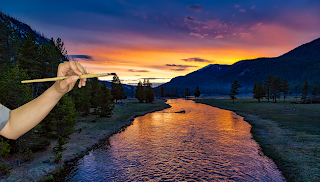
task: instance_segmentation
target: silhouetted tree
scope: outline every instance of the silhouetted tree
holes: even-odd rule
[[[265,92],[264,87],[262,81],[259,81],[258,84],[255,84],[254,87],[252,94],[253,92],[253,98],[258,100],[259,104],[260,103],[260,99],[263,99],[265,96]]]
[[[77,113],[74,103],[70,96],[66,93],[59,101],[55,107],[53,109],[44,119],[40,124],[41,128],[41,130],[45,132],[47,137],[51,138],[56,137],[59,135],[65,137],[69,135],[73,129],[76,123],[76,119]]]
[[[79,88],[77,86],[79,82],[79,79],[76,83],[71,93],[70,91],[69,94],[72,98],[74,102],[76,109],[78,112],[85,116],[86,115],[90,114],[91,102],[91,92],[92,94],[91,85],[91,81],[88,79],[85,87]]]
[[[318,86],[319,85],[315,85],[312,90],[312,94],[314,97],[315,99],[317,95],[318,94],[320,93],[320,90]]]
[[[163,97],[161,98],[165,97],[165,93],[164,88],[162,85],[160,88],[160,97]]]
[[[144,101],[146,96],[145,95],[144,88],[140,80],[137,86],[135,96],[139,101],[141,103]]]
[[[296,94],[296,96],[295,97],[297,101],[298,95],[299,85],[296,85],[294,91]]]
[[[91,80],[90,78],[91,90],[91,107],[96,108],[99,106],[99,102],[100,102],[99,98],[99,94],[101,89],[100,83],[98,79],[99,78],[92,78]]]
[[[272,98],[273,98],[275,103],[277,103],[277,98],[280,98],[281,92],[282,90],[281,81],[279,76],[275,76],[272,81],[271,85],[271,89],[269,90],[271,90]]]
[[[105,84],[101,84],[101,86],[99,96],[99,101],[100,101],[98,105],[99,107],[99,111],[100,117],[111,117],[113,113],[114,112],[112,112],[115,106],[113,100],[113,96],[111,95],[111,91]]]
[[[149,82],[149,78],[146,83],[145,89],[146,101],[148,103],[152,103],[154,100],[154,92],[151,86],[153,85]]]
[[[271,98],[271,87],[272,81],[273,79],[271,75],[268,75],[268,76],[265,82],[264,87],[266,95],[266,99],[268,100],[269,103],[269,99]]]
[[[186,98],[187,97],[191,95],[191,92],[189,88],[185,88],[184,94]]]
[[[285,78],[282,85],[282,91],[284,99],[284,103],[285,101],[285,99],[289,93],[290,89],[290,87],[288,79]]]
[[[200,91],[198,86],[197,86],[194,92],[194,95],[197,99],[200,95]]]
[[[306,102],[306,101],[308,94],[308,90],[310,86],[309,82],[307,81],[306,81],[303,86],[301,99],[304,100],[305,104]]]
[[[238,80],[235,80],[231,86],[230,93],[229,97],[230,95],[230,97],[233,101],[234,104],[234,100],[238,98],[235,97],[235,95],[238,95],[238,88],[242,87],[240,83],[239,84]]]
[[[126,98],[126,94],[124,92],[123,85],[122,85],[120,80],[118,76],[114,75],[116,76],[113,76],[113,79],[111,85],[111,93],[113,97],[114,100],[116,100],[116,104],[118,100],[121,100]]]

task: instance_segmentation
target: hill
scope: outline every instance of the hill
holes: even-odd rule
[[[278,57],[270,58],[260,58],[248,60],[242,60],[230,65],[211,64],[205,67],[184,76],[175,77],[169,82],[162,85],[166,92],[176,92],[181,94],[185,88],[191,89],[191,94],[198,85],[202,94],[229,94],[230,86],[234,80],[238,80],[242,86],[241,93],[251,93],[254,85],[256,83],[260,80],[264,81],[269,74],[273,76],[278,75],[281,79],[281,81],[286,78],[288,79],[292,89],[293,89],[295,85],[300,85],[300,90],[304,81],[309,81],[311,84],[311,88],[315,85],[320,85],[320,37],[308,43],[302,45]],[[159,87],[156,89],[159,94]]]

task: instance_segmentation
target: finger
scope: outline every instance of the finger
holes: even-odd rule
[[[76,63],[76,65],[78,68],[82,73],[82,74],[86,74],[86,72],[82,65],[78,63]],[[85,86],[86,80],[88,79],[84,78],[80,80],[79,84],[79,88],[81,88],[81,86]]]
[[[85,70],[82,66],[82,65],[76,62],[75,63],[78,68],[82,73],[83,74],[85,74]]]
[[[65,63],[60,63],[58,66],[58,71],[57,76],[59,77],[66,76],[66,74],[70,69],[70,67],[67,62],[63,62]]]
[[[79,69],[75,62],[74,61],[70,61],[68,62],[72,70],[78,75],[82,75],[82,73]]]
[[[71,76],[66,79],[61,81],[60,82],[59,84],[61,89],[64,90],[68,89],[69,92],[71,87],[71,89],[72,89],[74,85],[78,78],[78,76]]]
[[[82,82],[81,84],[82,80],[79,80],[79,82],[78,87],[81,88],[82,84]]]

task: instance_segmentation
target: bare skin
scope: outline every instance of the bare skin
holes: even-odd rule
[[[16,139],[30,130],[43,120],[54,107],[64,94],[72,90],[77,80],[79,75],[85,74],[84,68],[78,63],[71,61],[59,64],[57,76],[59,77],[68,76],[72,76],[67,79],[57,81],[41,95],[35,99],[29,102],[18,108],[11,111],[9,120],[5,127],[0,131],[0,135],[1,135],[9,139]],[[78,87],[80,88],[86,84],[86,79],[80,79]]]

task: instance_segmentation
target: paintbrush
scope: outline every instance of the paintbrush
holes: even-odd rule
[[[40,82],[54,81],[66,79],[67,78],[71,76],[64,76],[66,77],[62,77],[46,78],[41,79],[27,80],[21,81],[21,83],[25,83]],[[86,74],[78,76],[79,79],[88,78],[100,77],[103,76],[116,75],[116,73],[101,73],[99,74]]]

